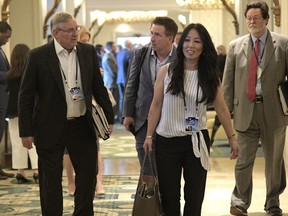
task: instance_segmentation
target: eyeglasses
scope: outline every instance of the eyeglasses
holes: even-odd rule
[[[246,21],[249,22],[253,21],[252,20],[256,22],[262,18],[260,17],[246,17]]]
[[[60,28],[56,28],[60,31],[61,31],[71,34],[78,33],[80,31],[81,27],[79,26],[78,25],[75,29],[71,28],[66,30]]]

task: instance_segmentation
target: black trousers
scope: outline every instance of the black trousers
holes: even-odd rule
[[[88,128],[85,118],[81,117],[71,121],[67,121],[62,136],[57,144],[53,148],[45,149],[38,148],[36,145],[38,155],[40,196],[42,215],[45,216],[63,216],[63,195],[62,184],[63,162],[63,155],[65,147],[67,148],[75,171],[75,180],[76,190],[74,196],[74,200],[75,206],[73,216],[89,216],[94,215],[93,208],[93,203],[95,192],[97,169],[97,146],[95,138],[92,137]]]
[[[157,168],[159,180],[159,185],[162,201],[162,205],[165,216],[180,216],[181,185],[181,181],[182,169],[185,183],[184,188],[184,198],[185,202],[183,216],[201,216],[201,212],[204,196],[206,184],[207,172],[202,166],[199,158],[196,158],[193,152],[192,145],[191,136],[167,138],[157,135],[155,142],[155,149]],[[205,129],[204,135],[207,147],[209,150],[209,138],[208,133]]]

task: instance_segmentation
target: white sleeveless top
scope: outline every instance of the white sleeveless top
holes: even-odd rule
[[[201,159],[201,163],[204,169],[208,170],[210,169],[209,160],[209,155],[208,150],[202,133],[200,130],[199,135],[200,139],[198,141],[197,132],[189,132],[185,131],[185,117],[192,116],[197,116],[199,119],[199,130],[207,129],[206,125],[207,119],[206,112],[207,106],[203,103],[205,102],[199,103],[202,97],[202,90],[200,86],[198,87],[198,77],[197,70],[189,71],[191,70],[184,70],[184,88],[186,96],[186,103],[187,111],[185,111],[184,101],[182,94],[177,96],[170,93],[171,92],[166,93],[166,90],[170,82],[171,78],[167,72],[166,76],[164,80],[164,95],[161,114],[160,120],[158,125],[156,129],[157,134],[167,138],[184,136],[191,135],[192,141],[193,149],[195,156]],[[198,90],[198,112],[196,112],[196,102],[197,88]],[[200,143],[200,148],[199,150],[198,143]]]

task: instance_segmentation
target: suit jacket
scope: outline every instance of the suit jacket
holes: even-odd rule
[[[0,142],[1,142],[4,131],[5,125],[5,119],[8,101],[7,84],[7,75],[10,68],[10,65],[4,53],[0,47],[0,52],[3,52],[3,53],[0,53]]]
[[[150,58],[152,50],[151,46],[149,46],[144,59],[140,73],[139,68],[140,54],[141,48],[135,51],[130,67],[129,76],[126,87],[125,92],[123,108],[123,117],[134,117],[135,129],[136,132],[142,127],[146,120],[148,116],[148,114],[153,97],[154,91],[154,87],[152,81],[151,73],[150,68]],[[171,46],[173,47],[172,55],[170,59],[169,59],[167,63],[172,61],[176,56],[176,50],[175,46]]]
[[[228,107],[231,112],[234,112],[234,126],[236,130],[241,131],[247,130],[251,122],[255,103],[248,102],[246,91],[247,91],[247,87],[249,68],[249,63],[252,52],[252,42],[250,38],[250,33],[233,41],[229,45],[229,51],[227,56],[223,80],[224,95]],[[260,78],[261,80],[261,85],[263,100],[264,114],[263,118],[266,118],[272,128],[285,127],[288,123],[288,117],[283,114],[277,89],[279,84],[285,79],[285,76],[288,72],[288,37],[268,31],[267,40],[265,46],[261,67],[263,72]]]
[[[117,83],[118,84],[123,84],[125,85],[127,78],[127,73],[130,61],[131,55],[130,51],[129,50],[125,48],[126,49],[123,49],[119,52],[118,52],[116,57],[118,66]]]
[[[58,59],[53,42],[37,48],[30,51],[26,63],[19,94],[19,131],[21,137],[34,136],[35,145],[41,148],[49,148],[56,145],[61,136],[66,121],[67,111],[67,106],[66,102],[63,82]],[[114,124],[114,116],[112,106],[110,101],[99,70],[98,60],[93,46],[88,44],[78,43],[76,47],[80,67],[82,87],[82,91],[84,95],[87,110],[85,117],[90,128],[92,138],[96,138],[92,120],[92,116],[91,112],[92,106],[92,94],[103,109],[109,123]]]
[[[109,89],[113,88],[117,88],[117,84],[116,84],[118,68],[116,60],[112,53],[106,52],[103,57],[102,60],[102,67],[104,72],[103,79],[105,84]]]

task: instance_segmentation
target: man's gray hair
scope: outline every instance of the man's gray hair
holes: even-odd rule
[[[56,13],[51,19],[50,25],[51,31],[51,32],[55,29],[60,27],[58,26],[62,23],[65,23],[71,20],[72,18],[73,20],[73,16],[70,14],[66,12],[58,12],[60,13]]]

